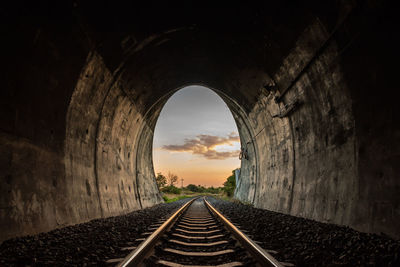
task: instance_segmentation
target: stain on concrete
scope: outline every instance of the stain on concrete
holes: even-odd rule
[[[91,196],[91,189],[90,184],[88,180],[86,180],[86,192],[88,196]]]

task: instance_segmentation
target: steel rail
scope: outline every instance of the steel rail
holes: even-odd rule
[[[195,199],[190,200],[177,211],[144,241],[133,251],[129,255],[125,257],[123,261],[116,266],[122,267],[133,266],[138,266],[150,250],[151,250],[162,235],[178,218],[197,198],[193,198]]]
[[[283,267],[283,265],[247,236],[243,233],[228,220],[219,212],[204,198],[204,201],[211,212],[216,215],[216,216],[228,229],[236,238],[240,242],[242,246],[246,248],[251,255],[263,266]]]

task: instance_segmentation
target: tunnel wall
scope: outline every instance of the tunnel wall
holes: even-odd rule
[[[89,55],[87,64],[82,71],[80,78],[71,101],[67,118],[66,163],[67,180],[71,181],[68,195],[76,213],[75,220],[78,221],[118,215],[141,208],[151,206],[162,201],[155,183],[153,168],[149,169],[140,162],[151,159],[151,153],[152,139],[145,138],[153,131],[148,129],[147,122],[139,112],[133,102],[123,90],[121,86],[110,73],[97,53],[93,52]]]
[[[333,61],[338,54],[333,43],[318,57],[285,96],[281,102],[276,103],[275,98],[281,94],[279,90],[260,94],[259,100],[249,115],[254,131],[259,135],[254,139],[259,151],[260,169],[260,178],[257,186],[257,194],[254,202],[255,206],[299,216],[341,224],[352,224],[351,215],[354,210],[354,201],[358,198],[357,166],[354,136],[354,119],[351,115],[351,100],[341,73],[340,67],[336,64],[332,66]],[[304,31],[274,77],[277,88],[286,88],[311,59],[319,48],[329,36],[319,22],[317,20]]]
[[[355,130],[357,158],[358,159],[357,170],[359,182],[359,196],[354,214],[354,224],[357,228],[372,232],[388,234],[400,238],[400,175],[400,115],[400,110],[398,89],[399,87],[397,61],[400,57],[398,48],[400,44],[394,30],[398,16],[390,5],[378,2],[374,4],[382,6],[387,9],[370,12],[368,18],[357,22],[351,29],[351,33],[357,37],[350,39],[352,46],[345,46],[345,42],[341,42],[340,46],[348,49],[342,49],[341,66],[352,100],[352,108],[355,121]]]
[[[274,85],[271,91],[266,90],[261,93],[255,106],[248,115],[254,133],[259,133],[255,139],[259,160],[259,182],[254,185],[257,192],[254,205],[258,207],[326,222],[350,226],[361,231],[380,233],[385,233],[398,238],[400,213],[398,167],[398,138],[398,117],[394,115],[399,106],[394,103],[396,98],[393,87],[396,83],[391,75],[393,63],[389,55],[378,57],[371,51],[384,51],[384,44],[394,45],[393,37],[384,26],[378,23],[368,29],[374,33],[360,36],[348,29],[354,27],[352,20],[345,28],[346,38],[333,38],[321,21],[315,20],[299,37],[294,47],[282,62],[281,66],[273,75]],[[245,195],[246,189],[239,186],[236,192],[236,197],[247,202]],[[338,30],[338,35],[344,34]]]
[[[96,218],[114,216],[162,202],[155,180],[153,167],[146,162],[151,162],[151,152],[153,132],[141,114],[104,63],[102,57],[94,50],[83,57],[70,57],[73,66],[53,67],[50,71],[46,65],[38,66],[33,65],[31,70],[27,70],[32,76],[43,77],[40,73],[48,73],[48,78],[31,85],[28,77],[17,82],[13,91],[5,91],[13,94],[0,98],[9,102],[3,105],[1,139],[1,172],[4,177],[1,181],[1,197],[0,222],[2,229],[0,237],[1,241],[11,237],[41,232],[64,226],[87,221]],[[49,60],[49,65],[62,59],[48,57],[49,52],[57,55],[55,51],[40,50],[35,52]],[[51,93],[55,86],[65,86],[66,94],[60,94],[60,89],[56,87],[58,93]],[[34,94],[35,98],[26,93],[36,87],[38,93]],[[79,71],[68,73],[68,67]],[[65,83],[64,78],[76,83]],[[16,72],[8,77],[12,81]],[[68,58],[68,53],[63,51],[64,56]],[[55,41],[47,39],[43,43]],[[59,49],[64,49],[63,45],[59,44]],[[15,119],[10,121],[10,115]],[[65,65],[69,61],[64,59]],[[67,79],[67,75],[74,76]]]
[[[28,25],[14,16],[12,12],[7,12],[2,18],[2,24],[6,29],[4,36],[7,41],[2,43],[2,75],[5,86],[0,92],[0,222],[0,242],[8,238],[46,231],[73,223],[71,219],[72,212],[68,197],[65,193],[67,188],[64,159],[65,124],[69,101],[88,53],[88,47],[81,32],[70,30],[77,25],[55,28],[33,17]]]
[[[253,138],[255,135],[253,127],[249,122],[249,118],[247,114],[236,101],[220,91],[216,91],[226,103],[232,113],[234,119],[237,127],[240,138],[241,150],[243,154],[241,156],[240,174],[234,193],[235,197],[246,203],[254,203],[256,199],[257,184],[259,179],[259,159],[257,151]]]

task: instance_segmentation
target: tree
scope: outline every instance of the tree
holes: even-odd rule
[[[170,172],[169,171],[167,176],[168,182],[170,186],[174,185],[174,183],[176,183],[178,179],[178,176]]]
[[[230,197],[233,196],[234,191],[236,187],[236,184],[235,173],[236,172],[232,171],[232,175],[227,178],[226,182],[224,182],[224,188],[223,188],[227,195],[228,196]]]
[[[194,192],[198,192],[198,187],[197,186],[193,184],[189,184],[186,188],[191,191]]]
[[[166,185],[167,183],[167,178],[163,175],[162,174],[160,171],[158,174],[157,172],[156,181],[157,185],[159,189],[160,189]]]

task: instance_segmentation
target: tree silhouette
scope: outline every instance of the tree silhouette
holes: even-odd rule
[[[171,186],[175,185],[173,184],[176,183],[178,179],[178,176],[176,174],[169,172],[168,171],[167,177],[169,185]]]
[[[167,178],[163,175],[162,174],[160,171],[158,174],[157,172],[156,181],[157,185],[159,189],[160,189],[166,185],[167,183]]]

